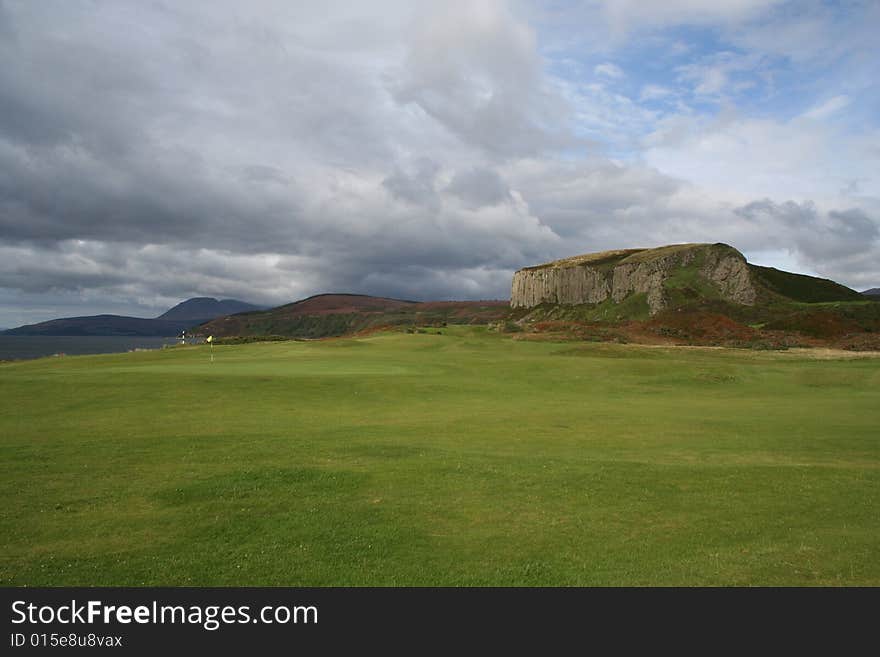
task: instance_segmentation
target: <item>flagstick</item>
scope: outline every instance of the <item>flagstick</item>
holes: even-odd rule
[[[210,343],[211,347],[211,360],[212,364],[214,362],[213,345],[213,341]]]

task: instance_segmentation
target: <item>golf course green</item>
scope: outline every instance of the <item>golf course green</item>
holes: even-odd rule
[[[880,585],[880,359],[802,351],[781,352],[518,340],[477,327],[454,326],[428,334],[387,333],[361,338],[214,346],[214,362],[208,345],[112,355],[53,358],[0,364],[0,449],[4,506],[0,512],[0,585]]]

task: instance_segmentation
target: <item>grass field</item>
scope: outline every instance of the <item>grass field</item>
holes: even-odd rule
[[[0,585],[880,585],[880,358],[822,359],[807,354],[518,341],[471,327],[451,327],[442,334],[389,334],[360,339],[216,346],[213,365],[207,347],[0,364],[0,442],[3,506],[0,512]]]

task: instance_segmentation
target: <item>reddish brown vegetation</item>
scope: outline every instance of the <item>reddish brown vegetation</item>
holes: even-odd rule
[[[559,320],[536,322],[528,327],[528,332],[514,336],[518,339],[533,340],[585,340],[653,344],[721,346],[766,349],[782,349],[790,347],[828,347],[858,351],[880,350],[880,332],[866,331],[846,318],[836,317],[828,313],[815,313],[804,330],[753,328],[740,323],[725,315],[703,311],[668,311],[646,321],[632,321],[613,324],[592,322]]]
[[[316,316],[331,314],[344,314],[364,312],[380,312],[418,305],[417,302],[368,296],[341,294],[324,294],[315,296],[281,307],[287,316],[303,315]]]
[[[755,330],[739,323],[724,315],[707,312],[678,312],[672,311],[658,315],[645,323],[645,329],[658,335],[687,340],[697,340],[712,343],[718,342],[745,341],[754,339],[757,334]]]
[[[799,313],[791,317],[778,320],[767,324],[766,329],[795,330],[810,336],[820,338],[837,338],[851,333],[860,332],[862,328],[853,320],[835,313],[824,311],[816,311],[805,313]]]
[[[285,316],[305,315],[310,316],[317,316],[335,314],[366,313],[386,312],[405,308],[414,312],[443,311],[452,311],[457,315],[471,317],[475,315],[486,314],[495,317],[499,310],[507,311],[510,302],[503,300],[473,301],[441,301],[419,302],[369,296],[338,294],[325,294],[315,296],[278,308],[275,312],[282,311]]]

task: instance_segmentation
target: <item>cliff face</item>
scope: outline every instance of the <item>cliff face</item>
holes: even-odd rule
[[[611,251],[574,257],[520,270],[514,274],[510,305],[515,308],[528,308],[544,303],[569,305],[601,303],[609,298],[618,304],[631,294],[645,294],[651,315],[666,308],[668,291],[685,281],[706,287],[713,295],[738,304],[753,305],[757,295],[746,260],[738,251],[724,244],[687,244],[649,249]]]

